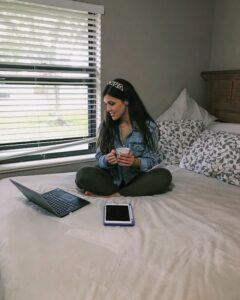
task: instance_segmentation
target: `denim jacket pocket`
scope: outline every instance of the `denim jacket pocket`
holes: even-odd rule
[[[140,157],[143,153],[145,149],[144,145],[142,143],[138,143],[134,142],[130,144],[130,148],[133,152],[134,156]]]

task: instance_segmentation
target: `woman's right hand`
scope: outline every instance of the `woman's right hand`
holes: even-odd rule
[[[117,157],[116,150],[114,149],[112,149],[111,152],[106,155],[107,159],[107,161],[108,163],[114,165],[112,164],[117,164]]]

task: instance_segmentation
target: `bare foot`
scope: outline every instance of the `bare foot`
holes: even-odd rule
[[[97,195],[88,191],[84,191],[86,192],[84,194],[88,196],[99,197],[105,197],[103,198],[113,197],[120,196],[120,194],[118,192],[110,195]]]
[[[86,191],[85,192],[84,194],[88,196],[98,196],[90,192]]]

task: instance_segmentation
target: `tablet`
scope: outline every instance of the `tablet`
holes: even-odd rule
[[[133,226],[135,223],[131,204],[120,204],[106,203],[104,209],[104,225],[119,226]]]

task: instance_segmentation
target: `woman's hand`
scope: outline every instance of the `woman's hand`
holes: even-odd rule
[[[116,164],[118,163],[116,151],[115,149],[112,149],[111,152],[106,155],[107,159],[107,162],[112,165]]]
[[[117,156],[117,163],[122,166],[129,166],[140,167],[140,160],[134,156],[132,151],[128,151],[130,152],[127,154],[122,154]]]

